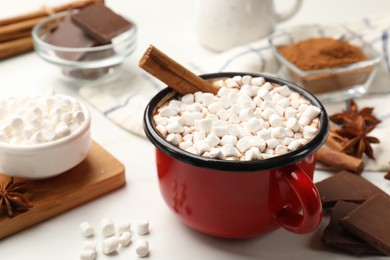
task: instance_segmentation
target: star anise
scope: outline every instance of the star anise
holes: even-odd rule
[[[4,208],[8,217],[14,217],[14,211],[25,211],[32,207],[33,205],[27,198],[23,193],[25,192],[29,183],[28,181],[14,182],[14,178],[12,176],[8,182],[4,182],[4,180],[0,179],[0,216],[3,211],[3,207]]]
[[[366,107],[359,111],[358,107],[355,101],[354,100],[350,100],[349,105],[349,111],[344,111],[340,113],[337,113],[329,117],[331,121],[339,125],[348,126],[354,127],[356,122],[357,117],[361,116],[364,120],[366,128],[367,127],[378,124],[382,121],[380,120],[372,114],[374,108],[370,107]]]
[[[343,151],[349,154],[358,158],[361,158],[364,152],[370,159],[375,159],[371,145],[373,143],[378,143],[380,142],[377,138],[372,136],[368,136],[368,133],[372,131],[375,128],[376,124],[372,124],[366,127],[366,121],[362,115],[359,115],[355,117],[354,125],[349,125],[336,130],[336,131],[340,136],[350,139],[344,145]]]
[[[358,108],[357,104],[353,99],[349,103],[349,110],[329,116],[330,120],[336,124],[340,125],[340,128],[333,130],[335,137],[341,137],[337,139],[333,138],[332,140],[336,147],[343,147],[339,150],[356,157],[361,158],[364,152],[369,158],[375,159],[371,145],[375,143],[379,143],[378,139],[372,136],[367,135],[382,121],[373,115],[373,107],[366,107],[360,110]]]

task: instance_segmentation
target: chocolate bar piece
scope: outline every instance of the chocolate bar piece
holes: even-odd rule
[[[362,240],[351,234],[345,231],[340,224],[340,220],[344,218],[347,214],[359,206],[359,204],[352,202],[340,201],[335,204],[332,210],[332,213],[330,221],[328,225],[325,229],[322,236],[321,241],[325,244],[331,247],[343,250],[350,253],[359,255],[364,254],[368,254],[383,255],[379,250]]]
[[[341,171],[326,179],[315,184],[319,192],[323,206],[326,207],[333,206],[336,202],[341,200],[361,203],[378,193],[385,194],[382,190],[364,178],[360,176],[347,171]]]
[[[347,230],[361,239],[365,241],[385,254],[390,256],[390,196],[383,194],[377,194],[349,213],[340,221],[340,224]]]
[[[46,42],[53,45],[62,47],[75,48],[81,48],[92,47],[98,45],[98,42],[87,35],[77,26],[73,23],[70,16],[66,16],[64,20],[60,23],[57,29],[53,32],[47,35],[45,39]],[[67,52],[55,51],[58,56],[68,60],[78,60],[86,53],[80,52]]]
[[[133,24],[128,21],[115,13],[104,5],[103,3],[98,3],[96,4],[90,5],[81,10],[80,12],[72,16],[72,21],[80,27],[86,33],[91,37],[103,44],[109,43],[112,39],[114,37],[132,28]]]

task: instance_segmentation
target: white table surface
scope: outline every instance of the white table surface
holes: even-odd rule
[[[148,259],[294,259],[353,259],[355,257],[329,250],[320,243],[321,233],[327,221],[323,221],[320,227],[313,233],[306,235],[295,235],[281,229],[275,232],[257,238],[238,240],[220,239],[201,234],[188,228],[177,219],[164,203],[159,192],[154,155],[154,147],[145,139],[133,135],[120,128],[90,107],[92,114],[92,138],[124,164],[126,168],[126,186],[95,200],[4,239],[0,240],[0,260],[27,259],[31,260],[54,259],[78,259],[85,239],[80,233],[79,224],[83,221],[88,221],[98,229],[100,221],[103,217],[110,217],[117,224],[128,221],[132,223],[134,229],[138,220],[147,218],[150,222],[150,234],[145,237],[150,242],[150,252]],[[131,18],[137,23],[139,30],[137,51],[125,64],[136,69],[140,57],[149,44],[154,44],[164,51],[174,56],[177,61],[184,62],[209,57],[215,54],[199,46],[195,32],[195,15],[196,1],[168,0],[164,1],[156,0],[138,1],[106,0],[107,5]],[[48,88],[54,88],[57,92],[77,96],[77,88],[58,79],[58,70],[41,60],[34,52],[0,62],[0,95],[32,93]],[[301,9],[295,17],[279,26],[286,27],[307,23],[336,23],[350,21],[374,13],[390,15],[390,1],[386,0],[327,0],[305,0]],[[133,243],[129,247],[120,249],[118,254],[107,256],[99,252],[97,259],[136,259],[135,247]],[[389,193],[390,184],[383,180],[383,173],[364,173],[364,176]],[[330,175],[318,170],[315,174],[315,182]],[[277,2],[277,8],[282,8],[282,4],[291,4],[291,1],[281,0]],[[92,240],[100,243],[103,237],[98,233]],[[372,256],[364,259],[383,259]],[[134,241],[140,238],[134,234]]]

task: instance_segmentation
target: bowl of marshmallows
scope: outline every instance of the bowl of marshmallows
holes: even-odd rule
[[[50,93],[48,94],[41,93],[27,96],[16,96],[8,97],[0,101],[0,171],[8,175],[32,179],[41,179],[55,176],[68,170],[75,166],[84,160],[91,146],[91,140],[90,129],[91,119],[88,110],[75,98],[64,95]]]

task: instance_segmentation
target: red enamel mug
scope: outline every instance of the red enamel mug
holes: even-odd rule
[[[156,109],[177,94],[169,88],[164,89],[154,96],[146,108],[144,116],[144,129],[148,138],[156,148],[156,160],[159,185],[162,196],[169,208],[188,226],[203,233],[215,236],[229,238],[242,238],[256,236],[267,233],[282,227],[291,232],[301,234],[313,232],[322,220],[322,207],[319,194],[312,180],[316,162],[316,152],[326,140],[329,126],[328,117],[323,106],[315,97],[305,90],[290,82],[260,74],[246,73],[216,73],[201,76],[205,79],[212,79],[247,75],[264,77],[267,81],[281,85],[287,85],[290,89],[299,93],[311,102],[311,104],[321,108],[320,121],[320,129],[314,138],[301,148],[283,155],[263,160],[247,161],[235,161],[212,159],[200,156],[184,151],[166,141],[156,129],[153,120]]]

